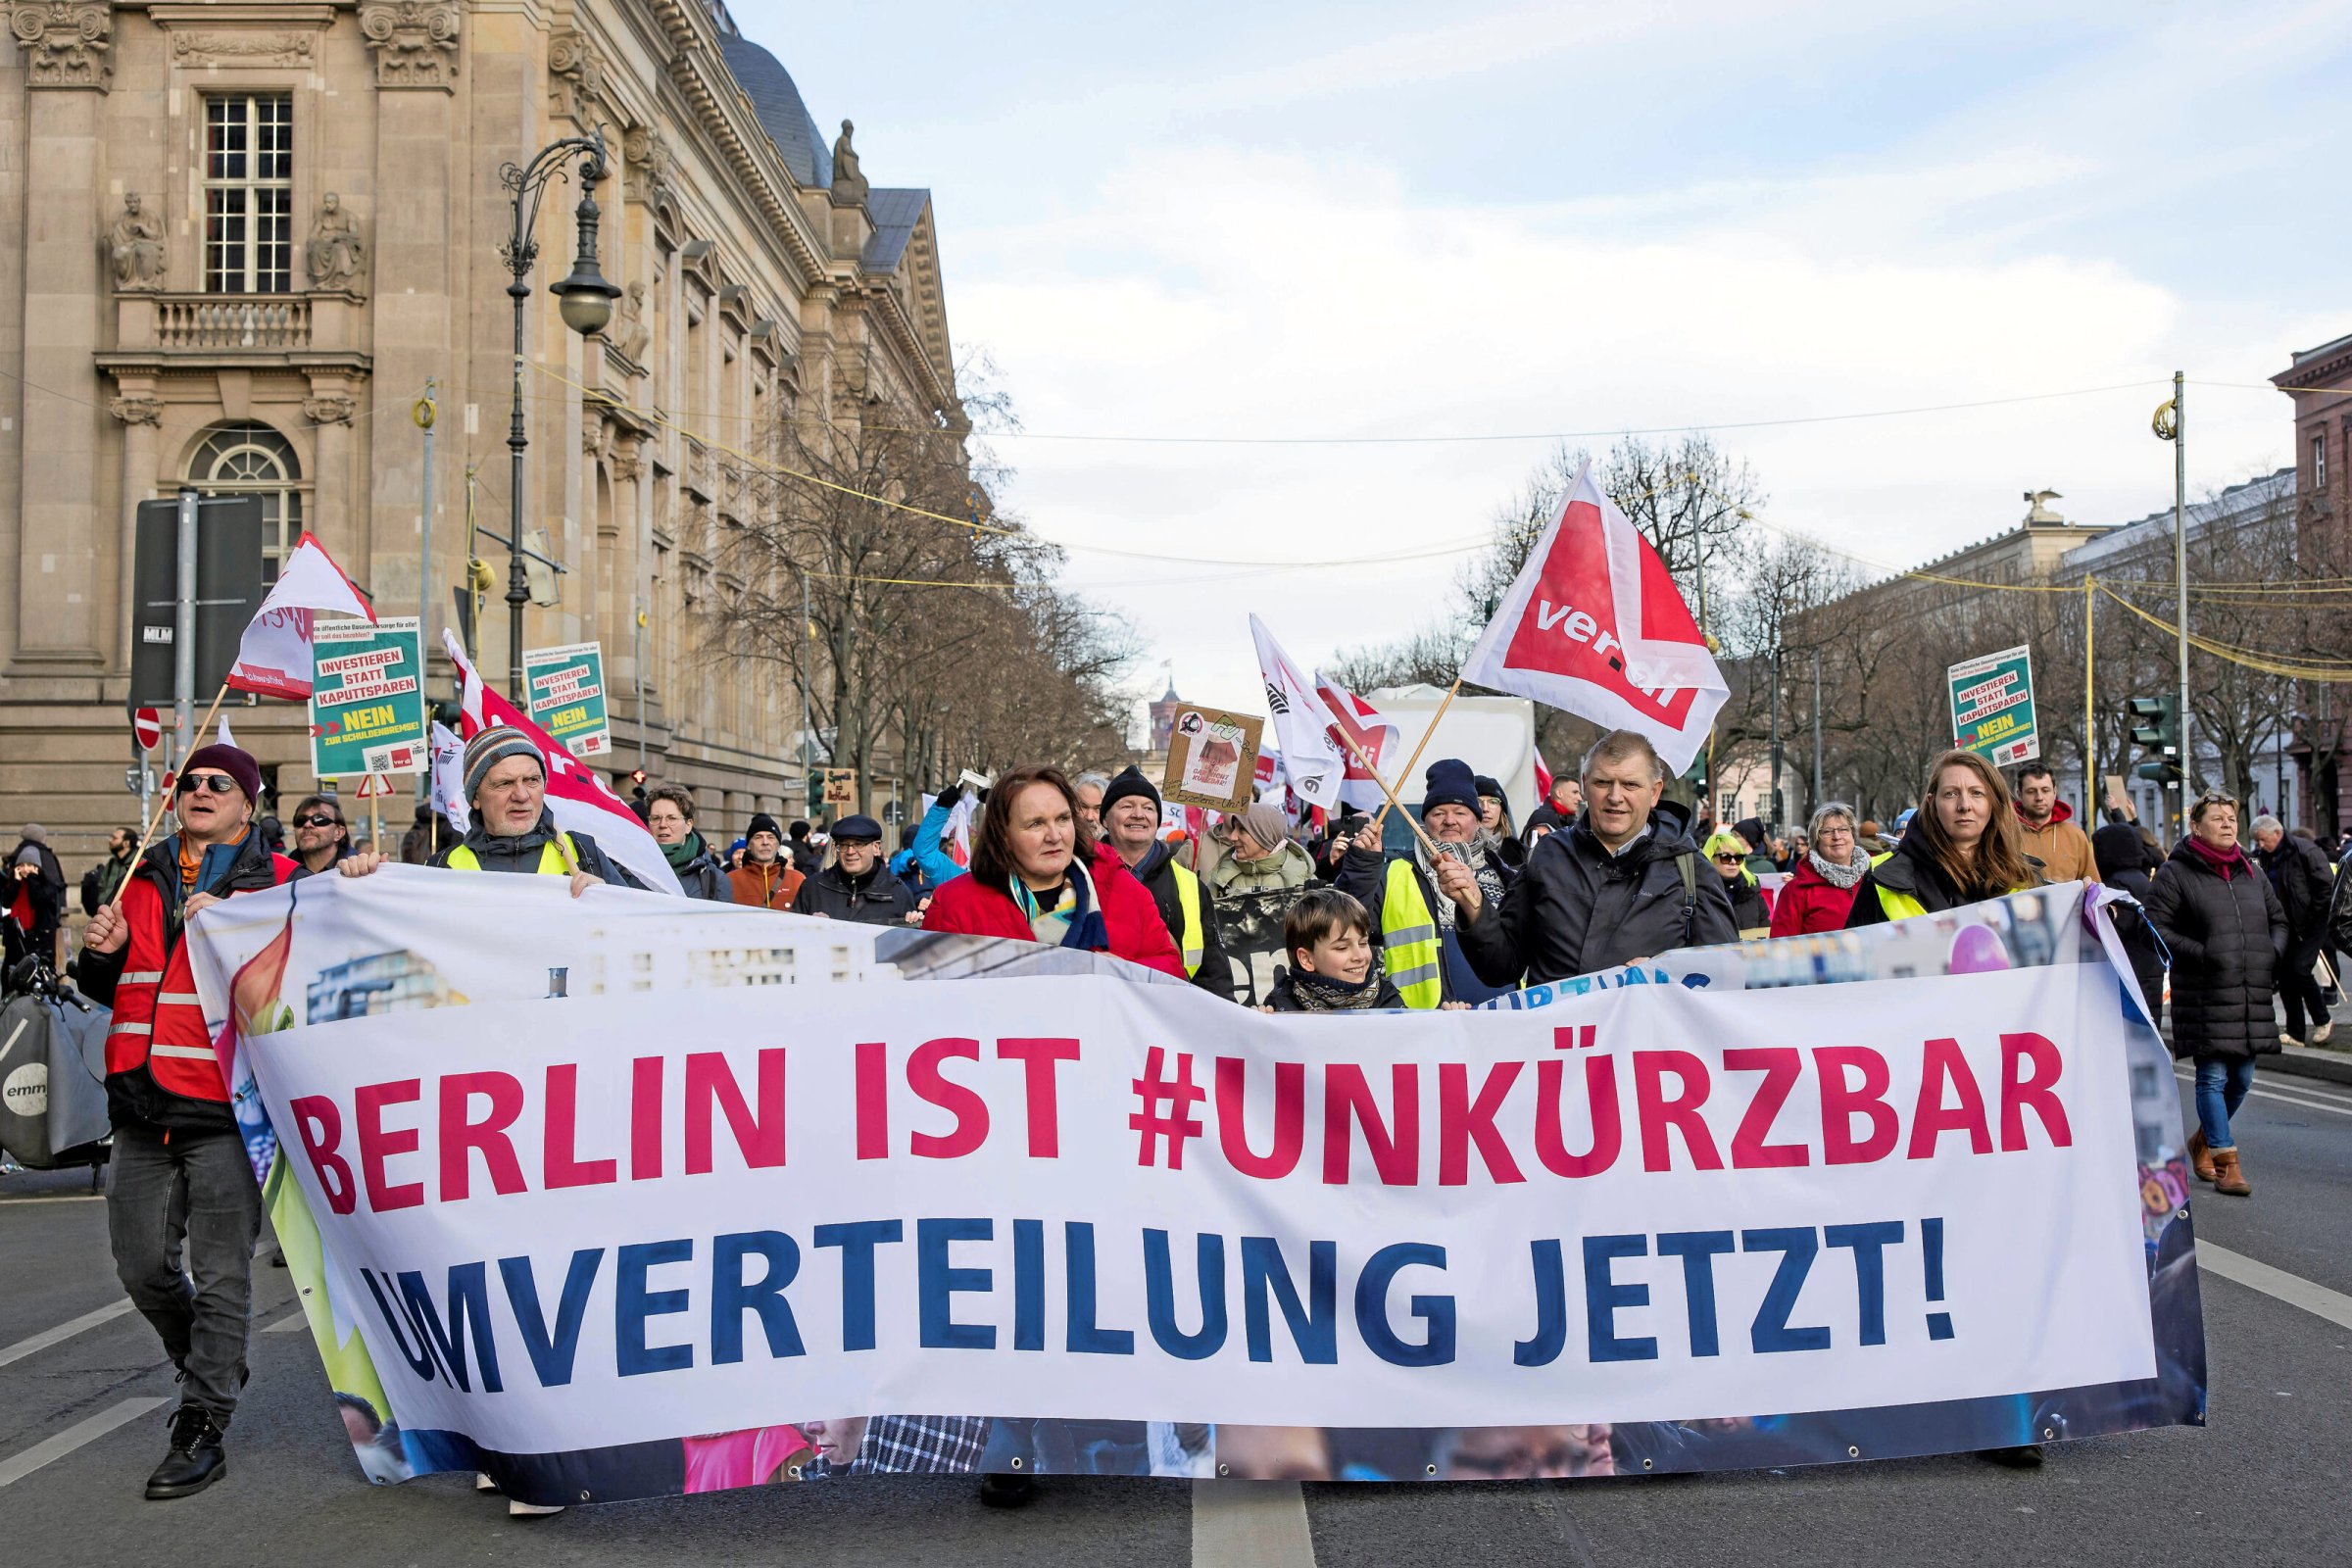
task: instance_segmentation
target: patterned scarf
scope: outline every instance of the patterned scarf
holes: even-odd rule
[[[1483,830],[1469,845],[1443,843],[1438,845],[1439,853],[1460,861],[1471,869],[1478,882],[1483,899],[1489,906],[1498,906],[1505,894],[1498,860],[1489,850],[1498,842],[1492,833]],[[1433,899],[1440,927],[1445,931],[1452,931],[1456,922],[1458,907],[1451,899],[1439,895]],[[1434,890],[1437,882],[1427,853],[1416,836],[1413,852],[1420,866]]]
[[[1091,876],[1074,858],[1055,904],[1045,906],[1017,875],[1011,879],[1015,903],[1038,942],[1083,951],[1108,951],[1107,927],[1099,908]]]
[[[1834,887],[1843,890],[1853,888],[1870,866],[1870,858],[1866,851],[1856,848],[1851,863],[1841,866],[1826,860],[1817,851],[1809,853],[1807,858],[1817,874]]]
[[[1364,979],[1351,986],[1337,979],[1293,968],[1290,974],[1293,995],[1303,1011],[1317,1012],[1372,1008],[1377,1001],[1384,972],[1376,963],[1368,970]]]

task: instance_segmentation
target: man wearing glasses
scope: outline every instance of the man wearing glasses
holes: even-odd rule
[[[234,1121],[182,940],[187,921],[220,899],[283,883],[296,873],[296,861],[269,853],[253,823],[262,781],[254,758],[233,746],[216,744],[193,751],[179,770],[173,799],[179,831],[151,846],[126,876],[117,902],[102,906],[84,930],[77,981],[83,992],[114,1008],[106,1049],[107,1088],[114,1142],[107,1197],[111,1244],[120,1279],[178,1368],[182,1400],[172,1418],[169,1452],[145,1485],[149,1500],[187,1496],[217,1480],[226,1465],[221,1442],[244,1381],[251,1261],[261,1219],[260,1195]]]
[[[297,807],[293,819],[298,876],[324,874],[353,853],[349,831],[335,801],[316,795],[305,798]]]

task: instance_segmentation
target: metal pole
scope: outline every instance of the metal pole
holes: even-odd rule
[[[508,443],[511,453],[511,516],[509,580],[505,597],[510,611],[510,700],[528,710],[523,672],[524,607],[528,603],[529,590],[523,551],[524,452],[527,446],[523,409],[525,304],[531,292],[519,270],[508,291],[514,302],[514,313],[511,423]],[[517,195],[517,233],[521,231],[520,199]]]
[[[1781,826],[1783,753],[1780,730],[1781,689],[1781,650],[1776,647],[1771,658],[1772,689],[1770,710],[1770,771],[1765,824],[1768,832]],[[1760,851],[1763,846],[1751,846]]]
[[[2195,780],[2192,723],[2189,702],[2189,651],[2187,574],[2185,545],[2185,449],[2184,373],[2177,370],[2174,379],[2174,401],[2176,474],[2176,571],[2181,784],[2180,813],[2175,832],[2185,833],[2190,790]]]
[[[646,613],[638,606],[637,596],[633,591],[631,601],[632,624],[632,662],[634,672],[636,722],[638,733],[638,769],[643,772],[647,767],[647,753],[643,637]]]
[[[434,502],[433,475],[436,407],[434,400],[436,379],[428,377],[425,394],[412,413],[422,431],[421,502],[418,591],[420,647],[427,662],[434,644],[432,624],[433,595],[432,540]],[[417,778],[418,803],[429,802],[431,773],[429,765]]]
[[[1813,752],[1810,809],[1817,811],[1823,803],[1824,797],[1821,707],[1822,697],[1820,654],[1816,649],[1812,656],[1813,699],[1812,729]]]
[[[2084,589],[2085,632],[2085,730],[2083,740],[2083,816],[2094,823],[2099,819],[2094,804],[2095,747],[2095,665],[2094,655],[2095,633],[2095,578],[2086,573]]]
[[[174,661],[174,768],[181,764],[195,744],[192,731],[197,631],[198,491],[184,486],[179,493],[176,525]]]

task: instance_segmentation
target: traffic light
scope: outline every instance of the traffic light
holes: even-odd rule
[[[2134,768],[2135,776],[2173,788],[2180,786],[2183,776],[2180,759],[2180,727],[2178,698],[2167,696],[2129,699],[2126,706],[2132,743],[2154,754]]]

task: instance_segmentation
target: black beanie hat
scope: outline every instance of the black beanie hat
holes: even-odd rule
[[[1424,797],[1421,808],[1424,818],[1433,808],[1446,804],[1460,805],[1476,815],[1481,809],[1475,777],[1467,763],[1455,759],[1442,759],[1430,764],[1425,773]]]
[[[1106,814],[1115,804],[1128,797],[1139,796],[1149,798],[1156,809],[1164,808],[1159,793],[1136,766],[1130,765],[1111,779],[1103,791],[1100,806],[1100,811]]]
[[[783,834],[775,818],[770,814],[763,812],[757,812],[752,817],[746,833],[747,839],[764,831],[781,839]]]

